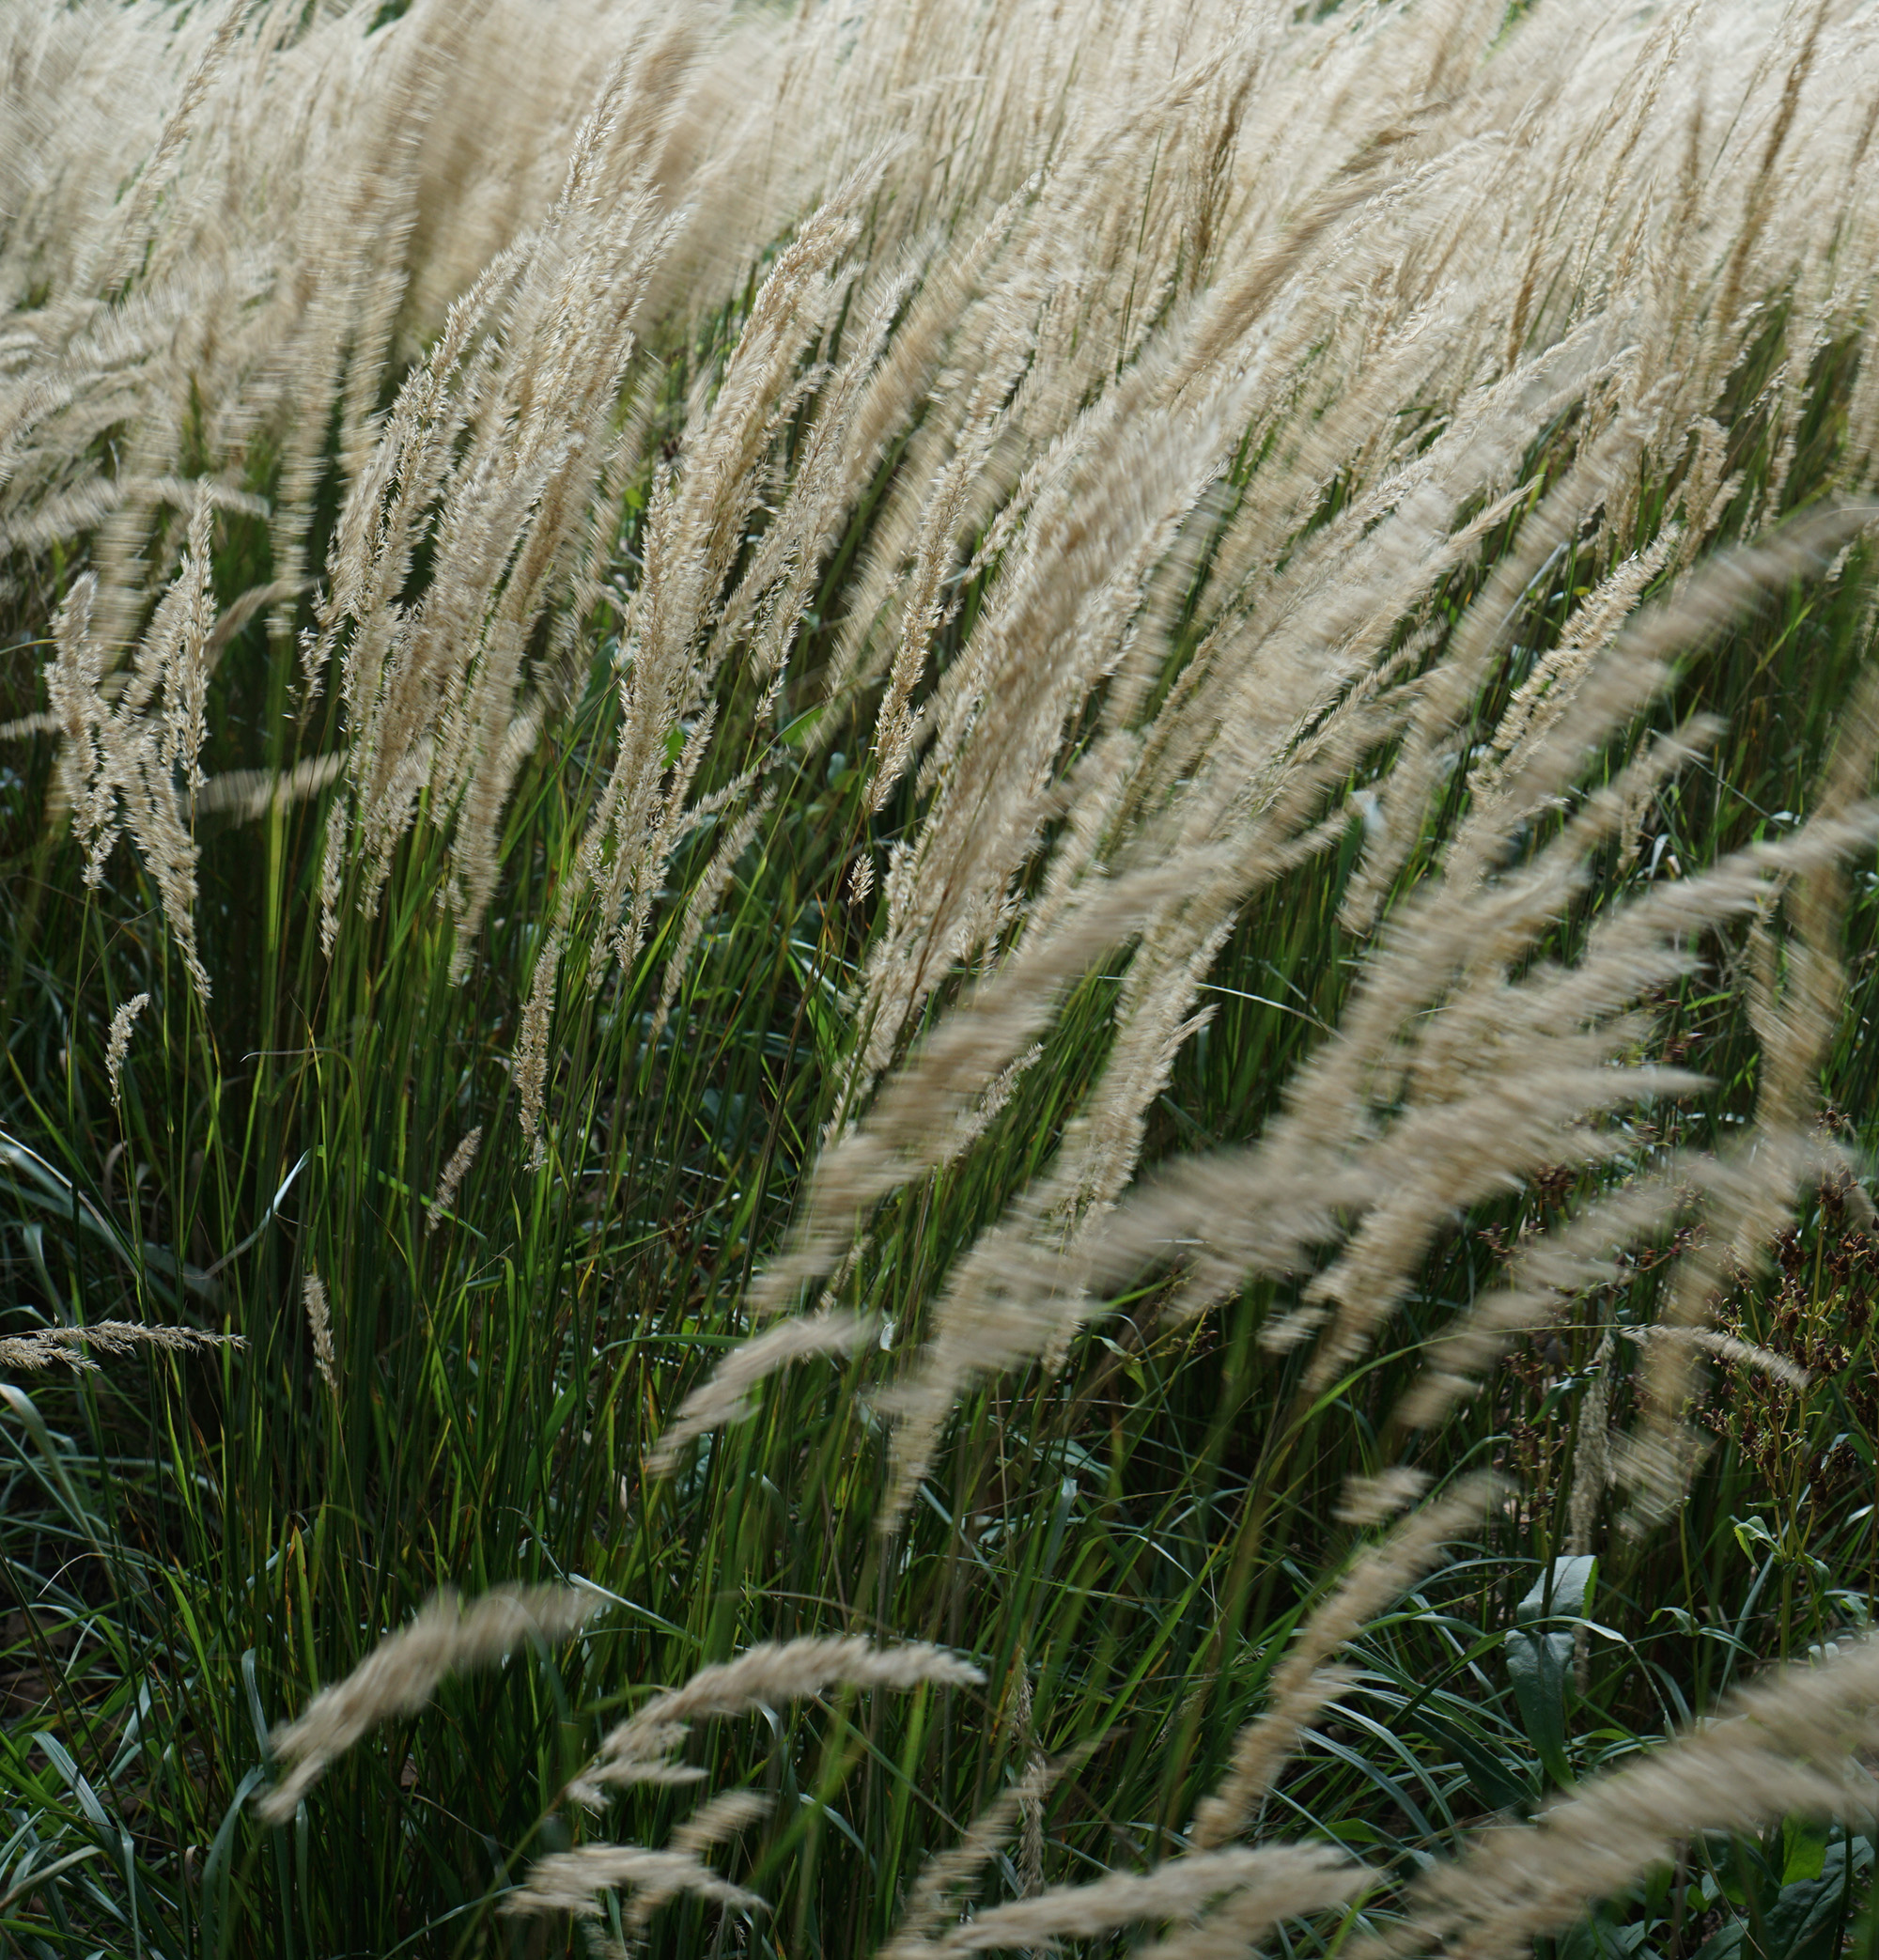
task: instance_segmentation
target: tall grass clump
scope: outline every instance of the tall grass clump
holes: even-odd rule
[[[5,553],[0,1302],[0,1943],[38,1957],[658,1952],[938,1960],[985,1952],[1812,1959],[1879,1951],[1873,1204],[1879,928],[1873,477],[1879,473],[1879,18],[1856,0],[1595,7],[1590,0],[1010,0],[9,2],[0,12],[0,544]]]

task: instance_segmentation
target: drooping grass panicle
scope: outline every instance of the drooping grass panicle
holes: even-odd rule
[[[333,1330],[331,1307],[326,1284],[318,1273],[310,1270],[304,1275],[303,1283],[303,1301],[313,1344],[317,1368],[328,1392],[336,1399],[340,1391]]]
[[[1053,1888],[1034,1898],[996,1906],[959,1925],[922,1951],[949,1954],[1031,1949],[1109,1935],[1132,1924],[1200,1920],[1200,1928],[1150,1946],[1148,1951],[1172,1956],[1209,1952],[1208,1927],[1218,1936],[1228,1927],[1227,1951],[1240,1952],[1280,1919],[1339,1904],[1368,1882],[1369,1874],[1332,1846],[1285,1844],[1196,1852],[1168,1861],[1143,1874],[1116,1873],[1082,1885]]]
[[[797,1361],[822,1355],[845,1356],[862,1348],[879,1331],[879,1317],[829,1309],[812,1315],[784,1320],[740,1344],[682,1405],[648,1460],[648,1470],[656,1476],[671,1470],[687,1443],[747,1413],[753,1392],[778,1371]]]
[[[1272,1677],[1270,1706],[1240,1732],[1226,1781],[1198,1807],[1188,1839],[1200,1851],[1213,1850],[1249,1828],[1263,1797],[1310,1721],[1350,1685],[1351,1675],[1326,1663],[1360,1633],[1365,1624],[1421,1579],[1438,1561],[1448,1542],[1483,1522],[1493,1501],[1505,1491],[1505,1483],[1489,1472],[1471,1476],[1414,1510],[1376,1545],[1360,1553],[1344,1580],[1306,1620]]]
[[[159,603],[115,700],[103,696],[104,657],[94,610],[98,583],[92,574],[78,582],[62,613],[47,685],[66,741],[60,779],[73,824],[88,849],[86,879],[98,884],[120,826],[128,832],[160,895],[166,923],[198,996],[206,1003],[211,983],[197,955],[194,911],[198,850],[193,832],[194,798],[203,779],[198,760],[205,739],[209,642],[214,624],[210,545],[214,503],[205,490],[194,497],[182,565]]]
[[[956,1895],[976,1880],[1015,1828],[1024,1822],[1031,1806],[1040,1808],[1055,1781],[1071,1764],[1034,1756],[1019,1778],[999,1793],[961,1834],[956,1843],[928,1858],[910,1891],[893,1937],[879,1950],[876,1960],[913,1960],[932,1951],[933,1937],[960,1908]]]
[[[440,1223],[452,1211],[464,1182],[474,1161],[483,1139],[483,1127],[479,1124],[472,1128],[457,1145],[441,1174],[436,1191],[426,1208],[426,1233],[434,1233]]]
[[[113,1106],[122,1117],[121,1077],[136,1019],[151,1001],[148,992],[140,992],[119,1006],[113,1015],[107,1044],[106,1071]]]
[[[113,1356],[147,1346],[180,1354],[218,1346],[245,1347],[247,1339],[240,1334],[212,1333],[190,1328],[106,1320],[81,1327],[53,1327],[22,1335],[0,1337],[0,1365],[36,1371],[58,1363],[79,1373],[98,1368],[92,1350]]]
[[[255,1798],[259,1814],[272,1823],[285,1822],[331,1763],[389,1718],[416,1713],[429,1703],[438,1686],[449,1676],[497,1663],[530,1641],[553,1641],[579,1630],[595,1610],[601,1595],[577,1587],[547,1586],[497,1588],[466,1604],[449,1592],[438,1594],[398,1631],[387,1634],[346,1680],[322,1689],[297,1719],[277,1728],[271,1738],[274,1758],[286,1773]]]
[[[598,1917],[597,1894],[631,1885],[634,1893],[624,1914],[629,1933],[643,1934],[655,1910],[685,1894],[728,1908],[749,1912],[763,1909],[767,1902],[753,1892],[727,1881],[706,1862],[703,1855],[763,1818],[772,1807],[767,1797],[738,1789],[708,1799],[675,1828],[665,1847],[656,1851],[627,1845],[598,1843],[537,1859],[529,1867],[520,1888],[504,1899],[504,1913],[518,1916],[567,1910],[578,1918]]]
[[[698,1773],[670,1760],[693,1722],[775,1707],[836,1688],[909,1690],[924,1685],[971,1686],[983,1683],[982,1672],[944,1649],[919,1641],[880,1646],[860,1636],[806,1638],[784,1643],[765,1642],[732,1660],[705,1667],[681,1687],[660,1693],[608,1734],[592,1763],[569,1784],[567,1794],[574,1801],[598,1806],[611,1787],[692,1781]]]
[[[1044,1028],[1061,993],[1105,948],[1140,928],[1163,900],[1206,866],[1200,859],[1086,888],[1079,905],[1063,917],[1052,933],[1026,945],[1002,972],[978,985],[932,1032],[873,1102],[864,1119],[823,1149],[791,1244],[760,1279],[753,1297],[760,1311],[780,1310],[802,1283],[826,1272],[851,1239],[855,1222],[893,1189],[944,1158],[955,1141],[957,1123],[975,1110],[985,1093]]]
[[[512,1918],[567,1911],[579,1918],[599,1918],[598,1893],[632,1887],[636,1891],[630,1917],[638,1926],[656,1906],[684,1893],[731,1909],[759,1911],[766,1903],[760,1896],[718,1875],[692,1852],[600,1843],[546,1856],[530,1865],[522,1886],[504,1897],[502,1911]]]
[[[1879,804],[1866,801],[1879,747],[1879,677],[1867,674],[1851,704],[1818,800],[1818,813],[1794,840],[1802,848],[1782,869],[1794,879],[1794,931],[1788,952],[1789,974],[1778,999],[1764,980],[1750,1002],[1763,1046],[1751,1157],[1735,1159],[1735,1174],[1718,1184],[1706,1240],[1681,1265],[1660,1324],[1670,1332],[1701,1330],[1731,1273],[1751,1268],[1780,1230],[1819,1159],[1810,1144],[1821,1068],[1838,1024],[1844,977],[1839,941],[1846,893],[1840,868],[1853,847],[1879,834]],[[1683,1495],[1698,1451],[1684,1414],[1695,1386],[1698,1343],[1665,1339],[1647,1346],[1642,1372],[1641,1420],[1621,1456],[1621,1474],[1633,1487],[1633,1529],[1663,1517]]]

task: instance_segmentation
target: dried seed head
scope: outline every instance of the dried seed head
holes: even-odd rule
[[[860,1637],[829,1637],[761,1644],[731,1661],[705,1667],[681,1687],[660,1694],[607,1735],[594,1762],[567,1787],[570,1798],[597,1806],[610,1787],[642,1783],[669,1783],[693,1780],[701,1773],[673,1763],[670,1758],[694,1720],[735,1716],[815,1695],[831,1687],[909,1690],[924,1684],[958,1686],[983,1684],[980,1671],[942,1649],[921,1642],[880,1647]]]
[[[555,1641],[578,1630],[600,1602],[597,1594],[570,1587],[497,1588],[466,1606],[449,1592],[437,1594],[404,1628],[385,1636],[346,1680],[321,1690],[297,1719],[275,1730],[271,1739],[276,1760],[287,1773],[255,1798],[256,1810],[270,1824],[285,1823],[329,1764],[389,1718],[420,1711],[445,1677],[499,1661],[531,1640]]]
[[[336,1400],[339,1391],[329,1299],[325,1283],[318,1273],[310,1271],[304,1275],[303,1285],[303,1303],[313,1342],[317,1367],[328,1391]]]
[[[28,1335],[0,1338],[0,1365],[38,1370],[57,1362],[79,1372],[96,1369],[90,1351],[118,1354],[142,1346],[179,1353],[219,1346],[246,1347],[245,1336],[212,1334],[192,1329],[105,1320],[85,1327],[43,1329]]]
[[[458,1143],[442,1173],[436,1192],[427,1208],[427,1233],[434,1232],[437,1226],[451,1210],[479,1148],[483,1134],[482,1125],[476,1125],[469,1131]]]
[[[116,1008],[112,1019],[107,1047],[106,1068],[113,1106],[122,1116],[121,1075],[135,1020],[150,1001],[148,992],[141,992]]]

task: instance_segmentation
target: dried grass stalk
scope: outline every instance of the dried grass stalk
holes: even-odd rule
[[[122,1119],[121,1076],[135,1021],[151,998],[148,992],[140,992],[116,1009],[113,1016],[107,1043],[106,1070],[113,1108]]]
[[[540,1859],[530,1866],[521,1887],[505,1897],[500,1910],[517,1918],[564,1911],[587,1920],[600,1917],[597,1894],[628,1887],[639,1889],[636,1908],[643,1904],[646,1911],[683,1892],[727,1907],[748,1911],[760,1909],[766,1902],[758,1895],[724,1880],[694,1855],[679,1850],[657,1850],[624,1844],[596,1843]]]
[[[98,1364],[91,1359],[91,1350],[108,1354],[123,1354],[141,1346],[174,1352],[186,1352],[220,1346],[244,1348],[247,1344],[244,1336],[210,1333],[192,1329],[119,1321],[101,1321],[84,1327],[44,1329],[26,1335],[0,1338],[0,1365],[36,1371],[59,1362],[76,1372],[95,1370]]]
[[[1002,1791],[970,1825],[955,1845],[929,1857],[913,1887],[893,1937],[877,1952],[876,1960],[915,1960],[933,1952],[932,1937],[959,1910],[956,1895],[975,1880],[1017,1826],[1024,1825],[1033,1808],[1040,1810],[1053,1784],[1076,1758],[1052,1762],[1034,1755],[1018,1780]]]
[[[920,1642],[880,1647],[861,1637],[828,1637],[758,1645],[732,1661],[707,1666],[681,1687],[661,1693],[609,1734],[593,1762],[567,1788],[572,1800],[597,1806],[611,1787],[639,1783],[668,1783],[693,1781],[700,1773],[670,1760],[694,1720],[735,1716],[812,1696],[834,1687],[908,1690],[923,1685],[967,1686],[984,1683],[980,1671],[942,1649]]]
[[[966,1953],[1028,1948],[1053,1948],[1066,1940],[1100,1937],[1130,1924],[1185,1920],[1203,1922],[1193,1935],[1174,1937],[1149,1951],[1177,1954],[1207,1951],[1206,1929],[1247,1928],[1253,1938],[1277,1920],[1341,1902],[1368,1882],[1369,1874],[1332,1846],[1278,1845],[1254,1849],[1200,1850],[1141,1874],[1118,1873],[1084,1885],[1052,1888],[1037,1897],[993,1908],[955,1928],[926,1950],[937,1953]]]
[[[749,1412],[753,1392],[777,1372],[796,1361],[820,1355],[840,1356],[858,1352],[879,1331],[879,1317],[826,1309],[814,1316],[785,1321],[743,1343],[721,1362],[707,1380],[689,1396],[647,1461],[648,1471],[656,1476],[669,1473],[688,1442]]]
[[[257,1812],[268,1823],[285,1823],[330,1764],[386,1719],[421,1711],[445,1677],[499,1662],[529,1641],[555,1641],[578,1630],[600,1603],[596,1594],[570,1587],[548,1586],[498,1588],[465,1606],[453,1593],[439,1593],[404,1628],[385,1636],[346,1680],[321,1690],[293,1722],[277,1727],[271,1737],[273,1753],[287,1773],[254,1798]]]
[[[427,1207],[426,1218],[427,1234],[433,1233],[445,1216],[449,1215],[476,1156],[483,1138],[483,1127],[476,1124],[459,1142],[441,1174],[436,1191]]]
[[[317,1367],[328,1391],[336,1400],[339,1391],[329,1297],[324,1282],[317,1272],[308,1271],[303,1279],[303,1300],[313,1342]]]
[[[1188,1839],[1201,1851],[1212,1850],[1248,1828],[1263,1797],[1311,1719],[1352,1684],[1349,1673],[1327,1667],[1328,1658],[1435,1565],[1448,1541],[1480,1521],[1505,1486],[1498,1476],[1484,1473],[1467,1478],[1450,1491],[1408,1515],[1381,1543],[1364,1552],[1334,1593],[1313,1610],[1273,1675],[1270,1706],[1239,1733],[1230,1770],[1219,1790],[1199,1805]]]

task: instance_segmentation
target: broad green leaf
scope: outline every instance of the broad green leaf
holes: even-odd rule
[[[1560,1784],[1573,1780],[1567,1750],[1567,1703],[1574,1657],[1574,1636],[1570,1631],[1546,1630],[1542,1622],[1554,1617],[1582,1618],[1592,1590],[1597,1562],[1589,1556],[1558,1560],[1544,1570],[1516,1610],[1517,1625],[1506,1635],[1505,1649],[1509,1672],[1522,1723],[1549,1777]]]

